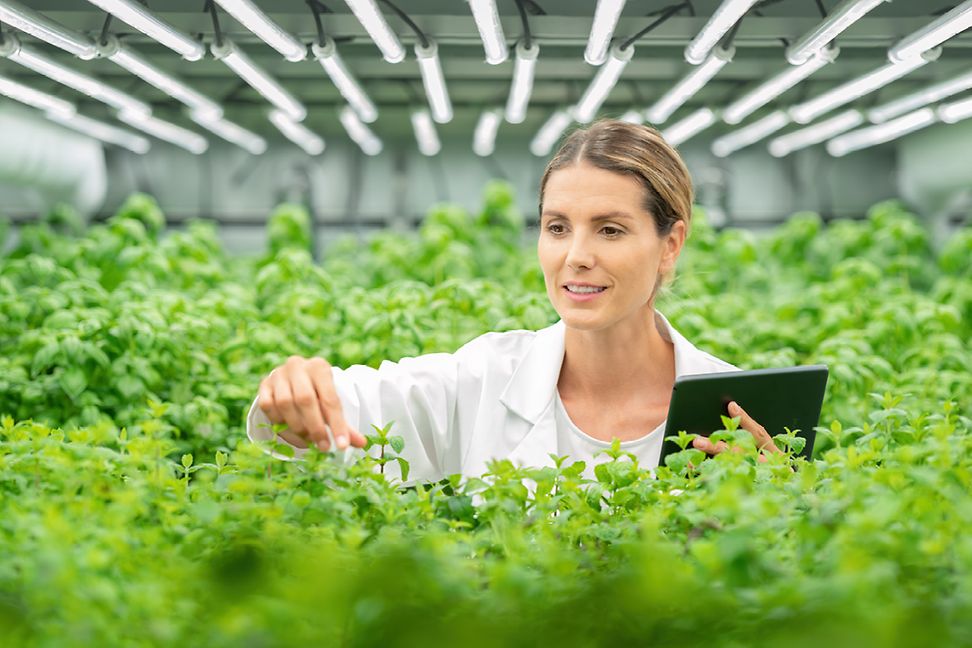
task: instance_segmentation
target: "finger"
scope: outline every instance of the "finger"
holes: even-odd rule
[[[305,450],[309,445],[307,439],[288,430],[283,430],[277,434],[281,438],[292,445]]]
[[[334,435],[336,446],[341,449],[345,449],[349,444],[358,447],[364,447],[366,441],[364,437],[350,426],[344,417],[342,404],[333,380],[332,367],[325,359],[317,358],[313,365],[313,369],[310,374],[317,393],[323,417]]]
[[[274,401],[289,429],[293,433],[302,436],[308,436],[303,419],[298,408],[289,377],[292,371],[287,370],[278,373],[275,377],[273,383]]]
[[[257,402],[258,406],[264,413],[271,423],[282,423],[283,419],[275,403],[272,382],[273,371],[271,374],[260,383]]]
[[[710,455],[718,454],[722,452],[727,448],[727,444],[723,441],[719,441],[717,444],[713,444],[711,440],[705,437],[697,436],[693,440],[693,446],[698,449]]]
[[[769,452],[780,452],[773,441],[771,437],[764,427],[757,422],[740,406],[733,400],[729,405],[728,409],[731,416],[738,416],[740,419],[740,427],[748,431],[752,434],[757,448],[764,449]]]
[[[306,365],[294,371],[291,380],[291,385],[294,401],[307,433],[312,442],[323,451],[329,450],[331,445],[320,406],[319,399],[315,386],[309,375]]]

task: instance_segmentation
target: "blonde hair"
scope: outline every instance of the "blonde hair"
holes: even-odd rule
[[[636,179],[644,189],[643,207],[652,217],[659,237],[667,236],[676,222],[685,221],[687,233],[691,223],[693,189],[690,174],[679,154],[655,128],[611,119],[596,121],[589,127],[573,131],[565,140],[548,164],[540,182],[539,211],[542,215],[545,187],[552,172],[584,161],[598,168],[628,175]],[[651,297],[652,301],[659,287],[657,282]],[[659,284],[671,277],[667,276],[659,279]]]

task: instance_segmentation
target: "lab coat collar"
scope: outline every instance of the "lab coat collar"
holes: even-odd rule
[[[564,345],[565,325],[561,319],[552,326],[539,330],[531,345],[501,394],[500,400],[508,409],[535,425],[552,404],[564,357]],[[675,370],[676,378],[683,375],[687,369],[694,346],[676,330],[661,313],[655,310],[655,323],[663,338],[673,343],[675,356]]]

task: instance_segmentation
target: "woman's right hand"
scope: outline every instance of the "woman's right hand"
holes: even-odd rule
[[[306,359],[299,356],[291,356],[284,364],[276,368],[260,383],[258,405],[272,423],[285,423],[288,429],[279,433],[280,437],[296,447],[305,448],[312,442],[322,451],[328,451],[331,446],[326,427],[331,429],[335,443],[340,450],[349,446],[364,447],[366,441],[363,435],[351,428],[345,420],[340,400],[333,381],[330,363],[319,357]]]

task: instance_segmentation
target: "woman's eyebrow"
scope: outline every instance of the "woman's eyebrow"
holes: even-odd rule
[[[608,220],[632,219],[634,217],[626,212],[615,210],[594,216],[590,220],[593,222],[598,222]],[[570,219],[567,215],[561,212],[552,210],[545,210],[540,217],[557,217]]]

